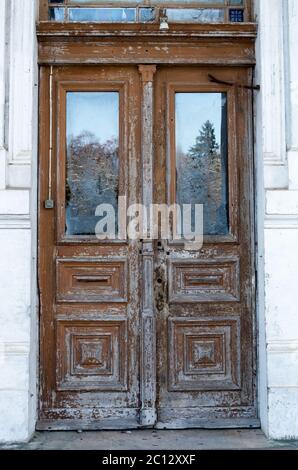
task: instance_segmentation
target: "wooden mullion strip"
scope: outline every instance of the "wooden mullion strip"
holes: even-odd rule
[[[47,21],[48,19],[48,6],[49,8],[48,0],[40,0],[39,5],[39,17],[40,21]]]
[[[248,22],[252,22],[253,20],[253,0],[245,0],[245,11],[246,21]]]

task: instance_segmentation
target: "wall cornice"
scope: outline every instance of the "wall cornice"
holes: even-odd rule
[[[288,339],[284,340],[272,340],[268,342],[267,349],[269,354],[273,354],[278,353],[276,354],[285,353],[297,353],[298,351],[298,339]]]
[[[290,215],[272,214],[268,215],[268,213],[265,218],[265,229],[298,229],[298,214]]]
[[[27,230],[31,228],[31,223],[30,218],[27,214],[27,216],[21,215],[1,215],[0,213],[0,230],[10,230],[14,229],[23,230]]]
[[[37,25],[37,35],[40,41],[45,38],[56,37],[74,38],[78,37],[81,39],[109,37],[139,37],[158,38],[163,41],[169,38],[204,38],[220,40],[223,39],[239,38],[255,40],[257,33],[257,25],[254,23],[205,24],[177,24],[171,25],[169,30],[160,32],[159,25],[153,24],[121,24],[77,23],[40,22]]]

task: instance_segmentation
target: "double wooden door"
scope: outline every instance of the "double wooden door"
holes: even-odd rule
[[[257,426],[255,377],[254,306],[254,275],[251,124],[251,92],[232,83],[249,83],[251,72],[249,68],[229,68],[140,65],[126,66],[42,67],[40,99],[39,281],[40,293],[40,407],[38,428],[43,429],[114,429],[153,426],[164,428]],[[158,229],[156,237],[127,236],[126,228],[132,225],[132,209],[136,204],[168,206],[178,204],[180,208],[189,203],[204,204],[204,245],[199,249],[184,241],[165,238]],[[106,240],[97,237],[100,227],[109,236]],[[110,207],[115,218],[106,219]],[[220,83],[209,82],[211,73]]]

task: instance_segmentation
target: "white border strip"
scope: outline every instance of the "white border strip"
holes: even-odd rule
[[[26,216],[22,215],[18,216],[19,215],[1,215],[0,213],[0,230],[24,229],[27,230],[31,229],[31,221],[29,216],[27,214]]]
[[[267,214],[265,218],[265,229],[298,229],[298,214],[286,215],[275,214],[269,215]]]

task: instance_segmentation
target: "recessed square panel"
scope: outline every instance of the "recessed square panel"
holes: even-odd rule
[[[112,366],[113,348],[112,335],[109,333],[105,335],[82,336],[76,335],[72,337],[73,347],[71,370],[72,374],[83,375],[113,375]]]
[[[185,340],[184,362],[185,366],[185,374],[192,374],[196,373],[200,374],[211,373],[225,373],[224,341],[225,341],[224,335],[208,335],[199,337],[191,335],[186,335]]]
[[[59,390],[66,390],[125,391],[127,388],[127,374],[126,370],[127,354],[127,340],[126,321],[119,320],[117,321],[71,322],[59,321],[57,328],[57,367],[58,373],[57,378]]]
[[[171,318],[169,321],[169,340],[168,344],[169,364],[169,390],[182,392],[186,391],[215,390],[238,390],[240,387],[239,369],[240,359],[240,321],[236,318],[227,318],[214,321],[208,318],[197,320],[182,318]]]

